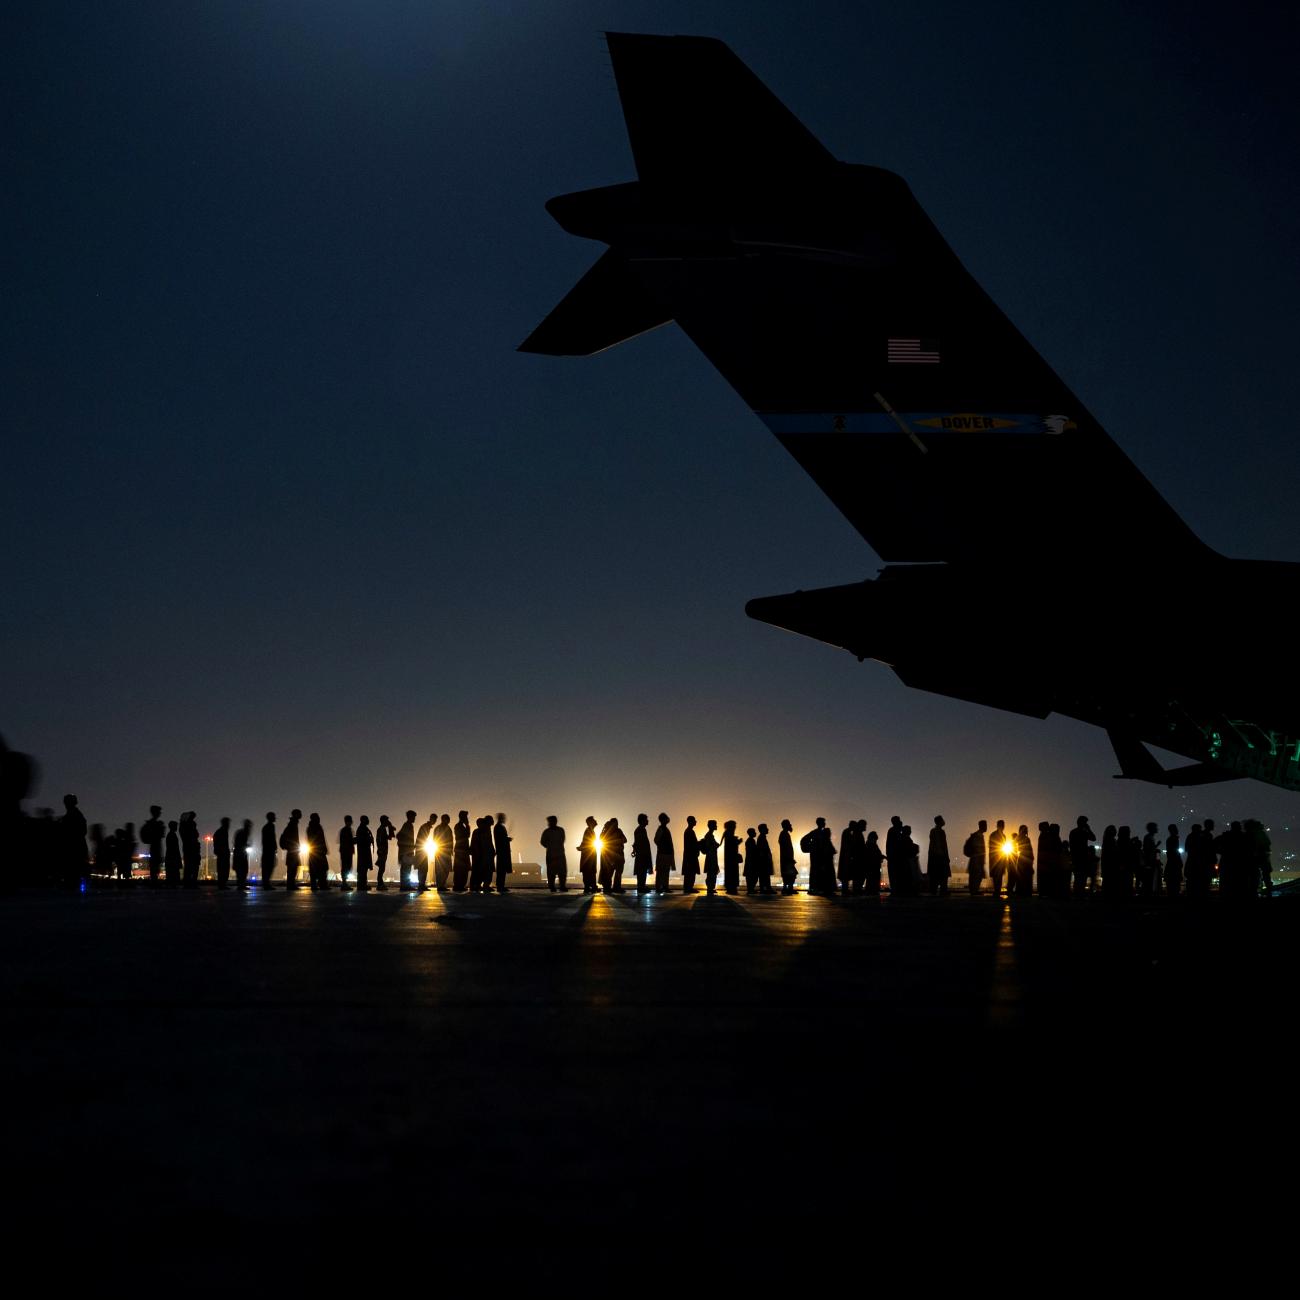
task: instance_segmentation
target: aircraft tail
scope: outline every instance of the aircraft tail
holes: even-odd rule
[[[700,38],[610,34],[607,38],[640,182],[563,197],[548,205],[566,229],[606,241],[611,249],[524,345],[526,350],[585,354],[674,319],[882,557],[890,562],[1025,558],[1069,568],[1072,560],[1164,563],[1208,552],[957,259],[901,178],[883,169],[840,164],[723,43]]]

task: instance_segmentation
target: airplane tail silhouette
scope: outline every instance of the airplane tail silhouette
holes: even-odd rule
[[[523,351],[586,356],[672,319],[677,322],[879,554],[889,563],[990,559],[1024,563],[1026,518],[1053,522],[1033,536],[1033,561],[1069,569],[1071,561],[1160,564],[1209,553],[961,264],[900,177],[883,169],[839,163],[722,41],[609,33],[607,39],[640,181],[562,196],[546,206],[567,231],[608,242],[610,249],[522,346]]]

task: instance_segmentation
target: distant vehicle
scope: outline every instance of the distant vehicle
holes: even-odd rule
[[[888,664],[911,687],[1035,717],[1057,712],[1106,728],[1124,776],[1174,786],[1250,777],[1300,790],[1300,712],[1291,644],[1256,630],[1261,619],[1298,604],[1300,565],[1225,558],[1198,539],[963,267],[899,176],[883,169],[838,162],[723,43],[709,38],[608,34],[607,39],[639,181],[554,197],[546,206],[565,231],[609,244],[609,249],[520,347],[524,352],[587,356],[675,319],[887,564],[874,580],[751,600],[749,616]],[[1229,626],[1205,635],[1154,620],[1140,635],[1083,622],[1101,600],[1118,611],[1199,609],[1212,594]],[[1162,769],[1147,743],[1196,759],[1192,766]]]

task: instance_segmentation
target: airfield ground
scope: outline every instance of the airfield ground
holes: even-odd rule
[[[1140,1220],[1173,1205],[1222,1205],[1223,1188],[1256,1189],[1261,1132],[1273,1161],[1294,1160],[1287,1110],[1295,1084],[1293,1011],[1300,898],[1276,898],[1243,908],[976,899],[597,897],[518,891],[503,897],[161,891],[137,885],[73,895],[21,892],[0,898],[0,1028],[5,1046],[5,1220],[12,1230],[69,1205],[166,1233],[183,1224],[260,1234],[315,1227],[330,1233],[415,1223],[465,1242],[524,1232],[614,1238],[631,1225],[680,1237],[691,1225],[836,1238],[970,1219],[1002,1239],[1023,1215],[1056,1203],[1064,1216],[1103,1213],[1096,1188],[1132,1186]]]

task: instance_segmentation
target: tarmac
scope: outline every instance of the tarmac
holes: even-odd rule
[[[1259,1136],[1268,1130],[1268,1161],[1294,1162],[1290,1107],[1298,898],[1277,898],[1236,909],[1210,904],[932,898],[592,896],[516,890],[505,896],[159,890],[137,883],[75,895],[20,891],[0,897],[0,1024],[6,1046],[4,1219],[13,1230],[45,1224],[49,1206],[77,1206],[169,1233],[322,1229],[329,1235],[399,1224],[464,1243],[591,1236],[607,1246],[636,1224],[676,1238],[710,1228],[828,1240],[988,1223],[997,1234],[1046,1204],[1099,1215],[1109,1189],[1135,1178],[1143,1214],[1258,1185]],[[528,1276],[550,1277],[550,1256],[531,1256]]]

